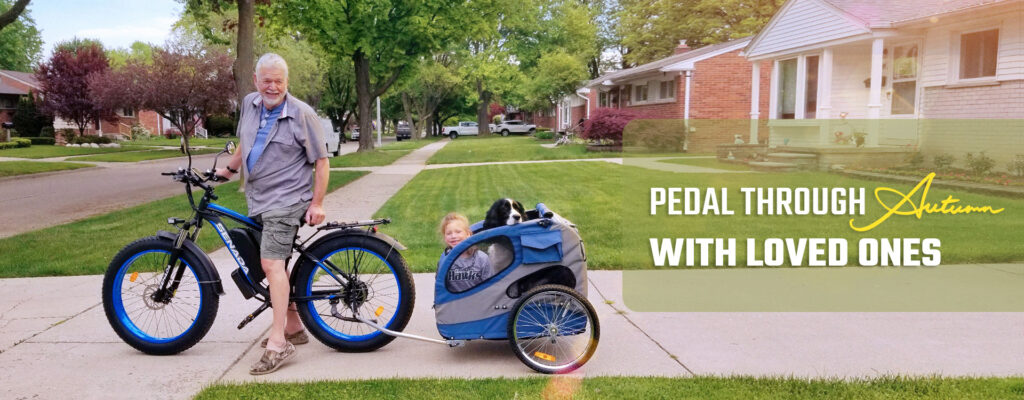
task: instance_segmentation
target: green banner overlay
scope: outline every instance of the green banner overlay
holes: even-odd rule
[[[753,124],[745,120],[634,120],[624,129],[621,217],[625,302],[634,311],[1024,311],[1024,190],[1014,190],[1013,160],[1024,159],[1023,146],[995,146],[977,151],[920,151],[917,146],[897,145],[902,134],[908,142],[919,142],[918,132],[941,121],[891,121],[828,120]],[[997,165],[974,179],[963,179],[980,160]],[[984,121],[987,130],[1020,128],[1020,121]],[[961,121],[944,121],[943,127],[970,127]],[[759,144],[749,144],[755,127]],[[727,132],[733,143],[720,143]]]

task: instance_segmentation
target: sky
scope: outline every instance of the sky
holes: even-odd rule
[[[42,55],[44,59],[50,55],[55,44],[75,37],[99,39],[106,48],[126,48],[136,40],[161,45],[170,36],[171,26],[177,20],[184,5],[174,0],[32,0],[28,7],[44,42]]]

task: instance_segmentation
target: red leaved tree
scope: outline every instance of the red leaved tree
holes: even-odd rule
[[[231,69],[233,59],[224,52],[202,49],[179,47],[175,48],[155,48],[151,62],[144,60],[133,60],[122,68],[103,75],[94,76],[90,81],[90,88],[97,102],[107,107],[152,110],[170,121],[184,136],[191,137],[201,116],[227,112],[231,110],[235,87]]]
[[[628,110],[611,108],[599,108],[594,111],[589,119],[585,121],[584,129],[580,136],[585,139],[592,140],[609,140],[617,145],[621,145],[623,140],[623,132],[627,124],[634,119],[645,118],[642,114]]]
[[[102,117],[111,116],[109,109],[91,99],[89,93],[89,80],[95,77],[104,75],[109,69],[108,62],[102,47],[97,41],[75,39],[58,44],[49,60],[38,67],[36,77],[40,83],[41,110],[47,114],[56,116],[76,124],[81,136],[90,123],[96,122]]]

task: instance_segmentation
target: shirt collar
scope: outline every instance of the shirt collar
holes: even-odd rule
[[[290,99],[290,94],[286,93],[284,98],[281,103],[278,107],[284,107],[281,109],[281,113],[278,117],[278,119],[288,118],[288,111],[289,107],[287,105]],[[263,107],[263,100],[261,95],[257,95],[252,104],[258,107]],[[271,109],[267,112],[272,111]]]

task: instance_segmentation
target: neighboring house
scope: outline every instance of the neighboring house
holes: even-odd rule
[[[717,145],[734,143],[736,134],[746,134],[751,113],[750,96],[752,65],[739,53],[751,42],[749,37],[694,49],[690,49],[684,42],[679,45],[672,56],[635,67],[609,73],[589,82],[586,86],[589,101],[588,112],[603,107],[627,109],[655,118],[687,120],[691,128],[687,140],[687,150],[693,152],[713,151]],[[763,90],[767,90],[768,68],[762,68],[760,73],[763,77]],[[573,125],[579,121],[574,114],[569,120]],[[760,107],[767,109],[767,101]]]
[[[586,87],[576,91],[576,93],[565,97],[560,100],[556,106],[554,116],[554,125],[553,130],[559,132],[566,132],[574,129],[577,130],[582,129],[579,122],[590,118],[590,101],[589,94],[592,90]]]
[[[769,145],[819,149],[818,155],[854,146],[841,138],[852,133],[863,134],[864,152],[889,153],[888,159],[901,162],[897,149],[907,152],[920,151],[928,157],[948,152],[963,161],[965,153],[985,151],[1003,169],[1017,154],[1024,154],[1024,127],[1019,120],[1024,114],[1024,0],[789,0],[751,41],[743,53],[756,67],[767,61],[772,63],[769,98]],[[760,102],[758,87],[751,86],[751,102]],[[755,124],[751,129],[750,140],[763,136]]]
[[[4,70],[0,70],[0,123],[5,122],[11,122],[18,103],[21,97],[28,95],[30,91],[38,91],[38,83],[31,73]]]

